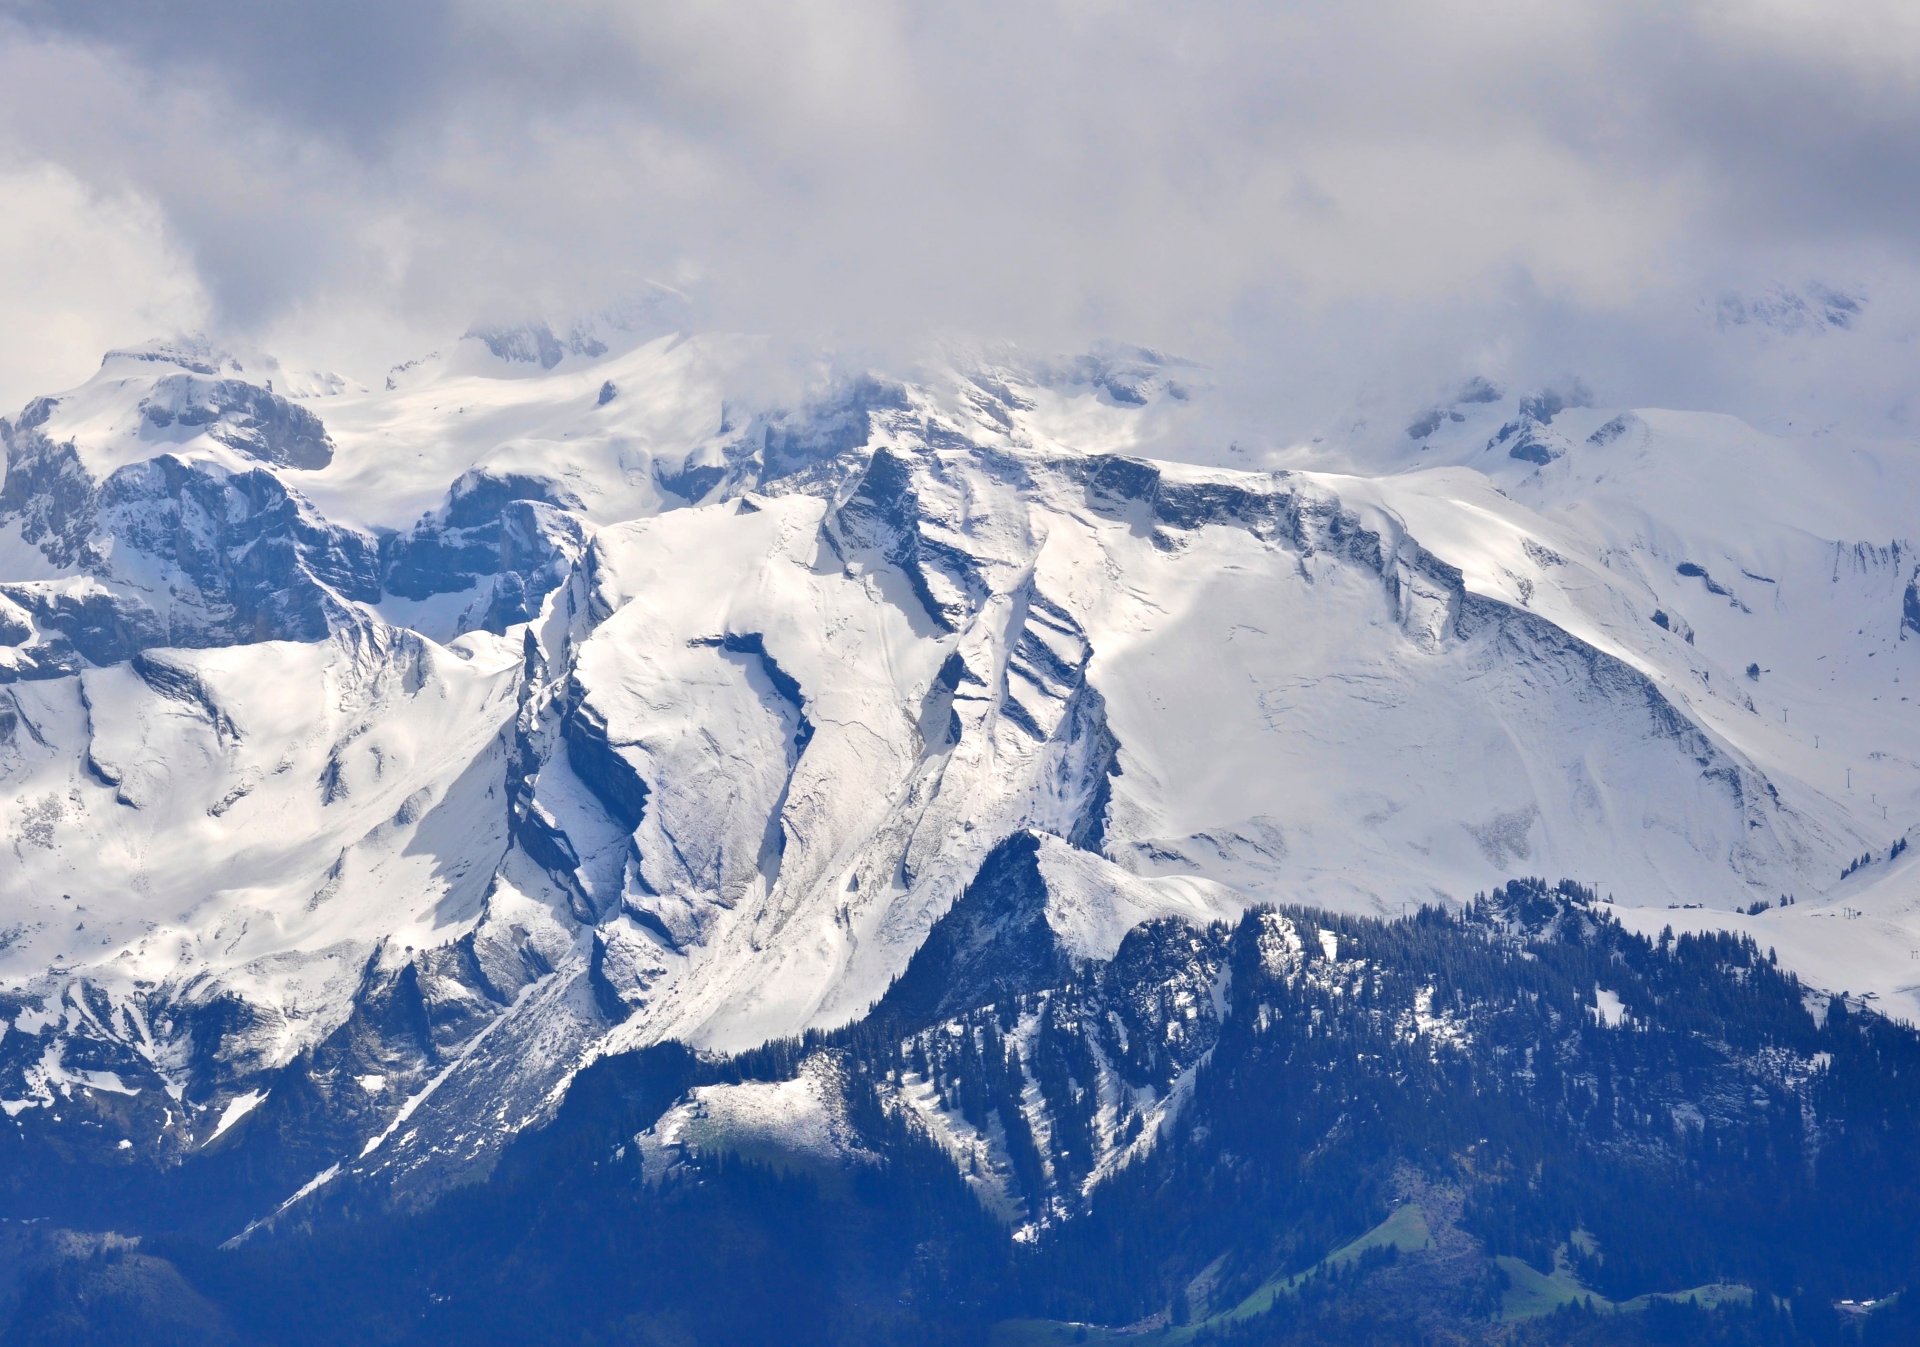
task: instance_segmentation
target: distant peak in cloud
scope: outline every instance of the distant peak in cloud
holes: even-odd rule
[[[1714,302],[1714,317],[1721,328],[1752,326],[1793,334],[1853,329],[1869,301],[1865,291],[1843,291],[1815,281],[1795,288],[1777,284],[1753,294],[1725,293]]]

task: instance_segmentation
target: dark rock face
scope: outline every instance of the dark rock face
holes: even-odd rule
[[[971,556],[928,536],[923,527],[925,516],[914,482],[913,467],[905,457],[884,448],[874,454],[853,493],[828,517],[829,538],[845,560],[866,552],[899,569],[938,631],[952,632],[987,591]],[[936,594],[928,577],[934,572],[963,597],[957,601],[945,601]]]
[[[1685,578],[1700,580],[1707,592],[1715,596],[1728,599],[1731,606],[1745,610],[1745,606],[1729,588],[1718,581],[1700,564],[1689,561],[1682,561],[1676,565],[1676,573]]]
[[[316,591],[315,582],[351,600],[369,602],[379,598],[376,543],[368,535],[328,523],[266,470],[229,474],[216,467],[164,456],[114,472],[101,487],[99,532],[177,567],[197,588],[210,615],[227,605],[247,629],[272,629],[299,639],[318,639],[327,630],[324,614],[328,601]]]
[[[917,1029],[963,1011],[1002,1000],[1057,982],[1071,969],[1072,960],[1046,921],[1047,888],[1038,866],[1039,840],[1030,833],[1019,833],[999,844],[986,858],[973,881],[931,929],[923,945],[872,1012],[877,1020]]]
[[[136,650],[165,643],[163,631],[152,613],[132,600],[104,590],[75,592],[24,585],[0,586],[0,592],[31,613],[42,638],[31,649],[33,663],[9,671],[20,679],[56,677],[75,672],[85,663],[112,664],[127,659]],[[7,673],[0,673],[0,681],[8,681]]]
[[[14,676],[69,673],[82,662],[111,665],[155,644],[197,647],[254,641],[315,641],[353,618],[345,603],[377,603],[385,594],[413,600],[484,587],[466,622],[495,632],[530,617],[565,577],[584,544],[577,499],[546,478],[472,471],[449,489],[446,507],[408,532],[375,537],[330,523],[265,468],[241,472],[166,455],[124,467],[92,485],[74,450],[29,432],[12,436],[13,469],[0,492],[0,520],[19,518],[21,534],[55,564],[105,582],[92,587],[26,581],[0,584],[0,593],[33,617],[41,638],[33,661]],[[163,594],[119,582],[133,555],[138,574],[172,579]]]
[[[1109,726],[1105,697],[1084,680],[1084,666],[1081,683],[1070,700],[1064,730],[1065,741],[1076,757],[1081,779],[1091,785],[1065,838],[1072,846],[1098,854],[1104,849],[1114,778],[1122,774],[1119,759],[1120,742]]]
[[[1337,511],[1327,512],[1316,502],[1300,499],[1290,488],[1284,474],[1274,476],[1267,490],[1229,482],[1171,480],[1152,462],[1116,456],[1094,456],[1077,465],[1064,465],[1082,474],[1088,508],[1108,518],[1125,521],[1166,551],[1179,548],[1185,533],[1211,524],[1243,528],[1265,541],[1279,542],[1305,552],[1330,543],[1345,555],[1347,540],[1358,535],[1357,521]],[[1356,559],[1377,570],[1380,562],[1377,553]]]
[[[585,541],[579,521],[568,512],[582,508],[578,499],[550,479],[522,474],[473,470],[454,483],[445,506],[404,533],[388,535],[381,543],[381,572],[385,592],[415,600],[486,586],[486,602],[478,608],[477,625],[496,632],[534,615],[545,596],[562,582]]]
[[[355,616],[344,604],[376,602],[387,594],[414,600],[476,588],[486,591],[467,609],[466,623],[495,631],[530,617],[565,576],[584,543],[577,498],[546,477],[475,470],[452,484],[445,507],[407,532],[376,538],[329,522],[267,468],[239,472],[166,454],[122,467],[96,484],[71,445],[51,442],[36,428],[46,409],[35,403],[19,427],[0,422],[11,464],[0,498],[0,522],[17,518],[23,540],[38,546],[52,564],[95,578],[101,585],[0,584],[0,592],[31,616],[42,636],[32,660],[11,670],[14,678],[54,675],[90,663],[114,663],[155,644],[197,647],[275,639],[316,640]],[[227,445],[280,467],[322,467],[332,453],[324,431],[308,412],[266,390],[231,380],[209,382],[182,375],[172,397],[149,399],[145,411],[151,425],[203,427]],[[168,576],[167,589],[155,592],[148,576]]]
[[[178,426],[195,433],[202,430],[227,447],[265,463],[296,469],[320,469],[330,464],[335,449],[319,418],[306,408],[257,385],[234,379],[207,380],[187,373],[161,379],[140,407],[148,424],[162,431]]]
[[[1110,510],[1125,503],[1134,502],[1152,506],[1157,498],[1162,478],[1159,468],[1146,461],[1107,455],[1092,459],[1086,481],[1086,489],[1091,502],[1105,506]]]
[[[1524,436],[1513,444],[1509,451],[1509,456],[1514,459],[1544,466],[1554,461],[1559,456],[1550,446],[1531,436]]]
[[[650,790],[636,769],[612,744],[605,718],[576,687],[561,728],[569,766],[606,809],[608,816],[629,833],[637,830],[644,816]]]
[[[369,535],[328,523],[269,469],[318,469],[330,463],[334,447],[315,414],[265,387],[215,375],[211,364],[170,349],[120,354],[180,369],[155,381],[140,407],[142,436],[159,439],[207,436],[264,467],[239,470],[162,452],[94,480],[72,443],[54,442],[44,431],[56,402],[41,398],[27,407],[16,424],[0,423],[9,469],[0,494],[0,523],[17,521],[21,537],[72,579],[0,584],[0,592],[31,617],[39,637],[6,676],[31,678],[69,672],[84,663],[113,664],[155,644],[198,647],[272,639],[319,639],[346,617],[344,603],[371,601],[380,595],[378,548]]]
[[[1543,421],[1531,416],[1524,416],[1518,420],[1504,424],[1489,444],[1490,449],[1506,444],[1508,456],[1512,459],[1544,466],[1562,457],[1565,451],[1562,445],[1544,433],[1545,425]]]
[[[662,489],[690,503],[700,502],[729,475],[725,465],[685,463],[677,469],[665,467],[656,461],[654,469],[655,477]]]
[[[0,446],[6,450],[6,478],[0,489],[0,522],[18,518],[23,540],[38,547],[54,566],[73,566],[90,529],[95,487],[71,444],[56,444],[40,433],[24,415],[18,427],[0,419]]]
[[[449,490],[444,516],[447,528],[464,530],[483,527],[496,521],[502,511],[515,502],[528,501],[546,504],[560,509],[577,510],[583,508],[578,498],[550,478],[525,474],[476,469],[463,475]]]
[[[1609,420],[1590,434],[1587,441],[1590,445],[1603,446],[1613,443],[1629,432],[1637,423],[1638,419],[1629,413],[1624,413]]]
[[[57,445],[8,482],[22,494],[0,503],[0,519],[12,511],[24,516],[23,531],[56,561],[72,565],[106,583],[92,588],[37,582],[0,585],[0,592],[33,615],[44,642],[31,673],[59,672],[75,667],[75,658],[98,664],[118,662],[151,645],[198,647],[272,639],[319,640],[344,616],[341,600],[368,602],[380,597],[377,544],[370,536],[327,523],[267,470],[233,473],[210,463],[186,463],[168,454],[119,469],[96,488],[88,487],[70,448]],[[172,578],[164,594],[117,585],[130,553],[138,555],[137,571]],[[46,523],[76,504],[81,507],[64,533],[55,533]]]
[[[1049,741],[1058,749],[1050,794],[1066,806],[1048,824],[1073,846],[1098,854],[1104,844],[1113,778],[1120,774],[1118,739],[1109,728],[1105,698],[1087,679],[1094,649],[1072,614],[1031,584],[1026,589],[1023,625],[1008,661],[1004,692],[1000,699],[1001,715],[1037,740]],[[989,694],[961,688],[962,676],[978,687],[985,687],[955,656],[936,685],[946,690],[949,708],[954,700],[984,699]]]

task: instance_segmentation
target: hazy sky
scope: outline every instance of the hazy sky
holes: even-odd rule
[[[1431,386],[1482,367],[1518,378],[1576,370],[1620,401],[1732,401],[1787,369],[1875,415],[1906,419],[1910,358],[1920,241],[1920,3],[1780,0],[1302,3],[824,0],[715,4],[580,0],[0,0],[0,405],[84,378],[105,346],[183,327],[211,328],[364,377],[443,341],[475,317],[574,311],[651,276],[690,290],[707,325],[777,332],[885,357],[931,332],[1001,337],[1057,349],[1105,335],[1191,351],[1280,403],[1341,388]],[[1716,299],[1812,282],[1868,295],[1861,333],[1721,342]]]

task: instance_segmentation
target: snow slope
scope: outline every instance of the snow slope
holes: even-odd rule
[[[135,1145],[157,1157],[272,1135],[328,1138],[285,1193],[321,1172],[431,1185],[438,1167],[483,1167],[501,1138],[543,1114],[592,1055],[669,1038],[728,1049],[857,1017],[884,992],[999,841],[1038,833],[1049,923],[1068,952],[1102,958],[1148,917],[1226,918],[1259,901],[1392,913],[1534,872],[1595,885],[1635,921],[1740,924],[1812,979],[1915,1013],[1920,923],[1899,842],[1920,805],[1920,732],[1906,698],[1920,652],[1919,558],[1904,531],[1920,468],[1907,446],[1783,438],[1717,415],[1581,406],[1582,396],[1474,389],[1421,434],[1308,446],[1253,471],[1200,442],[1184,464],[1136,456],[1206,395],[1200,371],[1119,347],[1070,362],[977,352],[930,364],[908,379],[777,376],[765,342],[628,326],[484,329],[369,391],[283,375],[265,359],[179,342],[112,354],[92,381],[13,420],[0,505],[0,809],[12,863],[0,872],[0,1104],[37,1127],[91,1089],[166,1097]]]

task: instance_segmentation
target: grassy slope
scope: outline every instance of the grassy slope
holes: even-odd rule
[[[1168,1327],[1143,1333],[1043,1320],[1010,1320],[996,1327],[994,1347],[1055,1347],[1059,1344],[1090,1343],[1125,1343],[1140,1347],[1172,1347],[1189,1341],[1204,1328],[1253,1318],[1266,1312],[1281,1297],[1293,1294],[1307,1278],[1352,1262],[1371,1249],[1393,1246],[1404,1253],[1429,1248],[1432,1238],[1420,1206],[1407,1202],[1393,1211],[1380,1224],[1332,1252],[1308,1270],[1269,1280],[1232,1308],[1189,1325]]]
[[[1308,1278],[1353,1262],[1371,1249],[1392,1247],[1404,1254],[1431,1248],[1433,1238],[1419,1204],[1406,1202],[1369,1231],[1337,1249],[1307,1270],[1271,1279],[1230,1309],[1185,1326],[1170,1326],[1146,1332],[1126,1332],[1107,1327],[1042,1320],[1008,1320],[996,1327],[993,1347],[1071,1347],[1075,1344],[1128,1344],[1132,1347],[1179,1347],[1205,1328],[1248,1320],[1267,1312],[1278,1299],[1294,1294]],[[1518,1258],[1500,1255],[1495,1260],[1510,1279],[1500,1316],[1509,1323],[1539,1317],[1565,1305],[1590,1298],[1595,1308],[1625,1312],[1641,1311],[1656,1301],[1683,1301],[1691,1297],[1705,1308],[1752,1299],[1749,1287],[1716,1283],[1680,1291],[1651,1293],[1616,1302],[1594,1293],[1574,1276],[1563,1258],[1556,1258],[1553,1273],[1543,1274]]]

